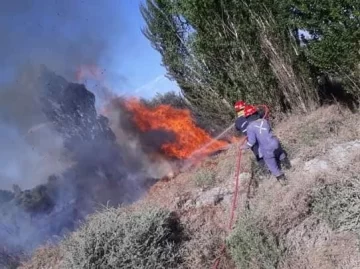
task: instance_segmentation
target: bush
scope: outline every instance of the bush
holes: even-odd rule
[[[61,254],[62,254],[58,246],[53,245],[49,244],[45,244],[47,245],[42,246],[35,251],[32,255],[31,259],[26,261],[21,264],[22,265],[16,268],[18,269],[59,269],[62,267],[61,264],[62,258]]]
[[[108,208],[104,211],[93,215],[89,217],[87,222],[75,232],[63,241],[61,245],[64,257],[64,267],[68,269],[73,268],[129,268],[134,269],[139,268],[177,268],[182,262],[180,251],[182,232],[177,218],[169,211],[157,209],[144,209],[136,212],[124,211],[120,209]]]
[[[208,170],[203,169],[199,170],[194,174],[193,179],[197,187],[206,188],[214,186],[214,185],[216,181],[216,173],[212,170]]]
[[[323,186],[322,186],[315,191],[314,197],[314,201],[312,205],[314,212],[316,213],[328,223],[332,229],[340,231],[355,231],[360,229],[360,177],[355,177],[351,179],[343,182],[337,182]]]
[[[227,242],[230,252],[231,257],[239,268],[250,268],[273,269],[277,268],[281,256],[283,252],[282,246],[274,235],[264,227],[262,227],[248,214],[246,214],[240,218],[235,228],[228,239]]]
[[[198,231],[191,233],[191,240],[187,241],[185,246],[184,257],[187,268],[192,268],[196,269],[203,268],[212,268],[213,265],[216,258],[221,257],[222,259],[221,246],[223,242],[219,232],[213,231],[210,230],[205,233]],[[219,267],[222,268],[232,268],[230,267]]]

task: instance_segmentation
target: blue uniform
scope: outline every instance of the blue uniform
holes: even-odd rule
[[[283,175],[280,166],[280,161],[286,158],[286,154],[282,148],[278,139],[273,133],[270,126],[269,122],[265,119],[257,119],[257,120],[250,122],[247,127],[247,135],[248,139],[246,147],[252,147],[256,144],[260,145],[259,146],[259,157],[263,158],[268,168],[273,175],[277,177]]]
[[[242,116],[238,117],[235,121],[235,126],[237,130],[246,136],[247,134],[246,135],[247,127],[249,122],[248,121],[244,116]]]
[[[235,128],[244,135],[247,136],[247,128],[249,124],[250,121],[254,119],[250,118],[247,118],[243,116],[239,116],[235,121]],[[258,162],[259,161],[261,160],[261,157],[259,157],[259,148],[258,143],[255,143],[251,148]],[[257,116],[256,120],[258,118]]]

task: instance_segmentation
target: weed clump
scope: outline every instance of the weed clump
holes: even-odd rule
[[[182,230],[177,218],[170,212],[162,209],[144,209],[135,212],[131,211],[125,211],[121,209],[108,208],[102,212],[95,214],[89,217],[88,221],[78,230],[72,234],[62,242],[61,247],[63,254],[63,260],[64,268],[127,268],[131,269],[142,268],[176,268],[182,263],[181,250]]]
[[[239,268],[255,268],[274,269],[278,266],[283,250],[282,244],[278,242],[277,237],[266,228],[256,222],[254,218],[248,213],[241,217],[232,233],[228,239],[227,242],[230,252],[231,257]]]
[[[336,182],[322,186],[315,191],[313,204],[312,204],[314,212],[316,213],[329,224],[332,229],[339,231],[358,231],[360,228],[360,177],[354,177],[342,182]]]
[[[216,172],[215,172],[212,170],[205,170],[201,169],[203,170],[199,170],[194,174],[193,179],[197,187],[206,188],[213,187],[216,182]]]

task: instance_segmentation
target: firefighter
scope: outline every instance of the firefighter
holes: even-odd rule
[[[277,179],[282,185],[286,184],[286,178],[281,168],[282,163],[286,168],[290,168],[290,163],[287,156],[286,152],[282,148],[279,140],[273,133],[270,126],[269,122],[265,119],[260,117],[255,107],[250,105],[246,105],[244,111],[244,115],[249,121],[247,128],[247,143],[241,149],[246,149],[251,148],[257,143],[259,148],[258,151],[259,157],[264,159],[265,163],[272,175],[274,175]]]
[[[243,101],[237,101],[234,106],[237,117],[235,121],[235,128],[245,136],[247,136],[247,128],[250,121],[252,120],[253,116],[249,117],[250,118],[245,117],[244,112],[246,105],[247,104]],[[256,158],[256,160],[262,169],[264,168],[265,164],[263,159],[259,155],[259,147],[258,143],[255,143],[251,148],[251,149],[254,154]],[[260,114],[256,113],[256,114],[260,116]]]

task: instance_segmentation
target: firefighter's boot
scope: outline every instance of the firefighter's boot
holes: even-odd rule
[[[283,174],[277,177],[276,178],[279,183],[283,186],[286,186],[288,183],[288,181],[285,175]]]

